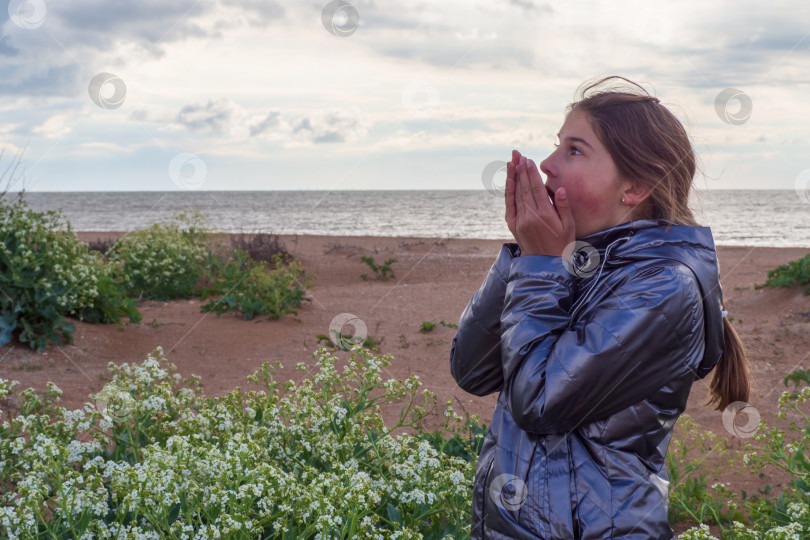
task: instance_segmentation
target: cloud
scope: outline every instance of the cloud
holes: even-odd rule
[[[294,141],[303,144],[339,143],[356,140],[365,134],[366,128],[358,114],[344,110],[331,109],[302,117],[295,122],[291,132]]]
[[[280,125],[280,121],[281,113],[278,111],[272,111],[259,121],[252,124],[249,127],[250,136],[254,137]]]
[[[233,119],[237,112],[237,108],[235,104],[229,100],[222,98],[223,99],[210,100],[205,104],[192,104],[183,107],[177,116],[176,122],[184,126],[191,131],[210,131],[216,133],[222,133],[229,130]]]
[[[249,17],[249,24],[256,26],[266,26],[271,21],[283,18],[285,14],[285,10],[279,3],[265,0],[242,0],[238,3],[243,8],[245,12]]]
[[[46,138],[59,138],[67,134],[72,130],[72,126],[68,124],[69,115],[61,114],[50,117],[41,125],[33,128],[33,133],[40,135]]]
[[[529,0],[509,0],[509,4],[520,8],[524,10],[525,12],[533,14],[540,13],[549,13],[554,12],[550,5],[543,3],[539,3]]]
[[[285,11],[278,3],[255,0],[241,0],[228,3],[226,8],[215,0],[140,0],[136,2],[114,2],[107,0],[73,0],[64,3],[48,2],[44,23],[37,29],[21,29],[8,18],[0,27],[0,58],[4,63],[0,78],[0,94],[19,94],[76,97],[93,74],[100,70],[95,66],[113,63],[120,64],[135,57],[154,59],[163,57],[169,44],[193,39],[218,39],[223,37],[223,29],[244,25],[263,26],[284,17]]]

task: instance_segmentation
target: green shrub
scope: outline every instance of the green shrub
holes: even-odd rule
[[[443,428],[426,439],[425,418],[438,408],[433,394],[420,392],[418,378],[382,380],[381,373],[393,357],[378,357],[358,347],[342,362],[322,347],[313,355],[317,363],[297,367],[309,372],[301,382],[278,381],[267,362],[247,380],[264,386],[265,391],[244,393],[238,388],[225,397],[204,398],[197,376],[178,389],[179,376],[158,350],[139,366],[108,364],[114,378],[83,410],[68,411],[55,405],[61,391],[52,384],[41,398],[30,388],[18,396],[21,414],[0,426],[0,481],[5,487],[0,494],[0,537],[194,537],[300,539],[327,538],[469,538],[470,505],[477,450],[467,442],[463,421],[447,406]],[[385,423],[380,409],[402,406],[397,422]],[[0,401],[16,388],[16,381],[0,380]]]
[[[116,277],[120,279],[127,294],[139,299],[167,300],[192,297],[203,270],[202,266],[208,246],[206,233],[184,223],[186,217],[182,215],[170,222],[155,224],[147,228],[133,232],[117,241],[109,254],[109,263],[114,266]]]
[[[806,285],[810,284],[810,254],[806,254],[803,258],[794,261],[790,261],[786,264],[773,269],[768,272],[768,278],[764,285],[772,288],[779,287],[790,287],[794,285]],[[810,294],[810,286],[806,286],[803,290],[805,295]]]
[[[395,275],[391,267],[393,263],[397,262],[397,258],[391,258],[387,260],[381,265],[377,265],[372,256],[361,256],[361,261],[365,262],[374,273],[377,280],[385,280],[389,277],[393,278]],[[368,276],[365,273],[360,275],[363,280],[368,280]]]
[[[229,311],[236,311],[242,314],[247,321],[257,316],[268,316],[272,319],[277,319],[286,314],[295,313],[304,301],[312,301],[305,297],[306,291],[302,280],[307,281],[300,261],[294,260],[287,265],[283,266],[284,254],[278,252],[272,259],[275,269],[265,262],[247,262],[251,259],[244,251],[236,250],[233,257],[228,261],[218,263],[212,262],[214,270],[213,285],[200,292],[203,299],[215,294],[221,298],[212,300],[201,306],[203,312],[215,311],[218,316]]]
[[[129,315],[134,321],[140,318],[131,300],[118,293],[112,278],[105,270],[102,258],[96,253],[89,252],[87,245],[76,238],[68,222],[57,211],[39,212],[30,209],[25,202],[9,203],[0,199],[0,310],[0,345],[9,342],[14,336],[38,351],[44,350],[50,342],[58,344],[71,343],[75,325],[65,317],[72,315],[82,319],[101,322],[118,322],[122,315]]]

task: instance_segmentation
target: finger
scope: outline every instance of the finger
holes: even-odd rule
[[[536,210],[537,206],[532,189],[531,183],[527,168],[527,162],[526,158],[522,156],[518,168],[519,173],[518,176],[518,188],[521,194],[522,201],[527,210]]]
[[[521,158],[522,157],[520,152],[516,149],[512,151],[512,162],[515,166],[516,170]]]
[[[506,221],[510,230],[514,230],[516,215],[515,184],[515,168],[513,163],[509,162],[507,165],[507,174],[505,194],[506,216]]]
[[[537,205],[538,209],[551,208],[552,206],[547,190],[535,163],[533,160],[527,160],[527,173],[531,190]]]
[[[525,219],[526,212],[526,208],[524,200],[524,196],[522,185],[526,183],[520,181],[519,165],[515,167],[514,184],[516,226]]]
[[[576,238],[575,224],[570,205],[565,188],[559,188],[555,193],[555,200],[557,211],[563,226],[563,228],[570,238]]]

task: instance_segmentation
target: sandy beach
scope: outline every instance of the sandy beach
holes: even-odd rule
[[[139,324],[109,325],[77,323],[73,344],[38,354],[18,343],[0,348],[0,377],[21,381],[20,389],[31,387],[43,392],[51,380],[64,391],[61,404],[68,409],[79,408],[104,386],[108,363],[141,363],[154,348],[162,345],[167,357],[184,377],[199,375],[208,396],[225,395],[239,385],[245,391],[255,388],[245,380],[265,362],[282,361],[281,380],[302,377],[294,368],[297,362],[313,363],[311,355],[318,347],[318,334],[328,334],[331,320],[342,312],[356,315],[366,324],[368,336],[379,342],[380,353],[392,353],[395,359],[387,369],[389,376],[403,378],[415,373],[443,401],[452,399],[458,412],[478,413],[487,424],[497,396],[473,397],[457,387],[448,370],[449,350],[456,329],[439,324],[429,333],[420,332],[423,321],[455,323],[492,264],[504,240],[435,239],[431,238],[281,235],[289,252],[302,261],[305,271],[316,276],[308,302],[297,313],[272,322],[263,317],[249,322],[233,315],[201,314],[199,301],[145,302],[138,306],[144,318]],[[774,421],[778,397],[785,388],[781,378],[798,367],[810,368],[810,296],[804,296],[799,286],[789,289],[756,289],[754,285],[764,283],[769,269],[805,255],[810,248],[779,248],[718,247],[718,255],[727,310],[748,351],[755,387],[750,401],[769,425]],[[732,448],[742,449],[748,440],[736,437],[724,430],[721,413],[704,406],[709,379],[694,383],[687,412],[698,424],[728,439]],[[370,270],[359,258],[370,255],[379,263],[394,257],[394,279],[364,281],[360,276]],[[752,491],[765,483],[757,478],[729,477],[732,486]],[[118,236],[111,233],[79,233],[84,241]],[[2,409],[13,410],[14,404],[7,400]]]

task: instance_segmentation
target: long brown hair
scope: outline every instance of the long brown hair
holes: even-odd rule
[[[638,84],[623,77],[611,76],[585,85],[579,92],[577,100],[569,105],[568,110],[585,112],[597,136],[607,149],[621,176],[648,190],[651,195],[635,210],[639,217],[665,220],[669,223],[683,225],[698,225],[688,205],[693,181],[697,168],[695,154],[690,140],[681,122],[655,97]],[[716,405],[716,410],[723,410],[731,403],[737,401],[748,402],[750,390],[750,372],[743,344],[727,317],[723,317],[724,351],[710,382],[710,398],[705,405]]]

